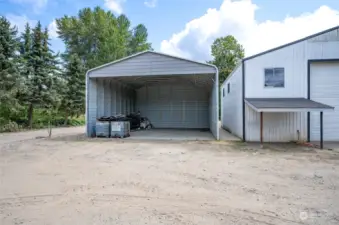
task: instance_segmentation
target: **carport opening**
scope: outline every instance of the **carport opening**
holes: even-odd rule
[[[120,114],[128,114],[140,111],[142,117],[147,117],[153,125],[153,129],[149,131],[137,131],[131,132],[131,139],[174,139],[197,140],[209,140],[214,138],[211,132],[211,112],[213,103],[212,91],[216,74],[199,74],[189,75],[185,75],[137,76],[120,76],[100,78],[90,78],[89,82],[95,85],[96,104],[96,109],[90,106],[89,110],[96,110],[96,119],[105,116],[110,116]]]

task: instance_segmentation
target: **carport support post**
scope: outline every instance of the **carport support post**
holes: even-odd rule
[[[261,146],[263,146],[263,112],[260,112],[260,138]]]
[[[320,115],[320,149],[323,149],[323,113],[321,110]]]

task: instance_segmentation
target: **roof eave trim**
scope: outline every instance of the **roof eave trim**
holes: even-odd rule
[[[332,111],[335,109],[329,108],[256,108],[256,111],[259,112],[317,112],[328,111]]]
[[[287,108],[289,107],[283,108],[258,108],[256,107],[247,100],[245,100],[246,104],[254,110],[254,111],[259,112],[314,112],[329,111],[333,111],[334,109],[334,107],[329,107],[319,108],[321,107],[313,108]]]

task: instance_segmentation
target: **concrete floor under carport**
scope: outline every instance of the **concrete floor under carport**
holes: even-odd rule
[[[150,130],[137,130],[131,131],[130,136],[127,140],[164,140],[185,141],[212,141],[216,139],[209,130],[197,129],[152,129]],[[220,136],[220,141],[241,141],[241,139],[235,136],[222,128],[219,128]]]
[[[139,130],[131,131],[130,135],[132,135],[127,139],[132,140],[165,140],[186,141],[197,141],[195,140],[204,141],[215,140],[215,138],[210,131],[206,130],[190,129],[152,129],[150,130]]]

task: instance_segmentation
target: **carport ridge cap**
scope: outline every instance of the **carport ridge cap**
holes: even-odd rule
[[[107,66],[115,64],[129,59],[143,54],[150,53],[161,55],[186,61],[198,64],[207,66],[212,67],[216,70],[216,74],[220,73],[219,72],[218,68],[215,65],[207,63],[196,61],[180,57],[168,54],[150,50],[146,50],[123,58],[110,62],[94,68],[90,69],[86,72],[86,77],[88,77],[89,73]]]

